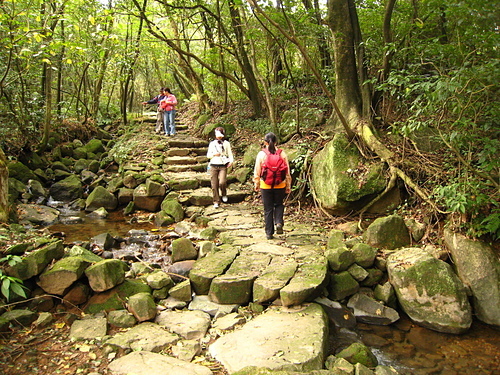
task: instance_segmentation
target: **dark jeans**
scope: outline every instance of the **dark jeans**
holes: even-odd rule
[[[264,207],[265,231],[267,236],[273,236],[275,229],[275,224],[284,224],[283,218],[284,212],[284,207],[283,202],[286,195],[285,188],[278,189],[261,189],[261,193]]]
[[[213,193],[213,203],[220,203],[220,197],[227,195],[227,166],[220,166],[210,165],[211,182],[211,186]]]

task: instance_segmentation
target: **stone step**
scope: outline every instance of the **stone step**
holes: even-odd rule
[[[193,155],[204,156],[207,154],[208,148],[204,147],[201,147],[197,148],[172,148],[168,150],[167,149],[166,156],[170,157],[177,156],[184,156]]]
[[[166,165],[171,166],[182,166],[198,164],[204,163],[208,163],[208,158],[205,156],[198,156],[194,157],[188,156],[170,156],[172,157],[167,157],[164,162]]]

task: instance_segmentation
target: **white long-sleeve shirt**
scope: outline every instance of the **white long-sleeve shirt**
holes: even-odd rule
[[[207,156],[210,160],[210,164],[213,165],[223,166],[229,163],[233,164],[234,159],[230,143],[227,140],[221,141],[217,140],[210,142],[207,153]],[[221,155],[214,156],[218,154]]]

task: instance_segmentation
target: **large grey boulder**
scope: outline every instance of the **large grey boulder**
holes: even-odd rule
[[[163,375],[167,374],[184,375],[213,375],[212,371],[207,367],[183,361],[175,358],[160,354],[144,351],[133,352],[111,362],[108,368],[110,375]]]
[[[489,324],[500,326],[500,261],[490,246],[483,242],[471,240],[461,235],[445,229],[444,237],[446,245],[452,256],[454,265],[460,278],[471,290],[473,297],[472,301],[473,303],[475,316],[480,320]]]
[[[86,200],[85,209],[87,211],[94,211],[99,208],[103,207],[107,210],[115,210],[118,204],[118,201],[115,195],[110,192],[105,188],[101,186],[98,186],[90,193]]]
[[[388,259],[387,268],[390,282],[394,287],[399,303],[407,315],[419,325],[441,332],[459,334],[469,329],[472,322],[472,313],[464,285],[448,264],[435,258],[424,250],[416,248],[406,248],[392,254]]]
[[[299,309],[287,309],[281,308],[269,309],[246,324],[240,329],[222,336],[210,346],[209,351],[213,358],[221,362],[228,373],[232,374],[248,366],[265,367],[274,370],[310,371],[322,369],[324,360],[324,348],[326,344],[328,327],[327,317],[320,305],[314,303]]]
[[[344,214],[355,209],[359,209],[378,193],[384,190],[386,183],[384,175],[384,167],[382,163],[371,163],[363,159],[355,145],[349,142],[344,134],[337,134],[314,158],[312,166],[312,190],[315,197],[325,210],[333,214]]]
[[[376,248],[391,249],[395,249],[411,245],[411,239],[409,231],[402,217],[398,215],[392,215],[385,217],[376,219],[367,229],[363,235],[366,243]]]
[[[52,198],[57,201],[62,201],[66,202],[75,200],[75,199],[83,197],[83,187],[79,177],[73,174],[55,183],[50,187],[49,191]]]
[[[103,260],[89,267],[84,271],[89,281],[89,284],[93,291],[100,292],[105,291],[112,288],[121,283],[125,280],[125,265],[122,261],[115,259],[111,259],[107,260]]]

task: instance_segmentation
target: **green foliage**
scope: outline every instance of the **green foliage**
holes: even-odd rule
[[[447,210],[460,215],[463,219],[461,221],[461,227],[470,235],[474,237],[479,237],[485,235],[489,235],[494,239],[500,239],[500,207],[498,202],[495,198],[495,190],[476,179],[469,179],[462,177],[455,182],[450,184],[437,187],[434,190],[434,195],[437,201],[444,206]]]
[[[7,276],[0,268],[0,291],[7,301],[10,301],[12,294],[25,298],[27,297],[26,292],[27,288],[23,284],[22,280],[11,276]],[[13,266],[22,260],[19,256],[9,255],[5,256],[7,257],[0,258],[0,263],[7,263],[9,266]]]

